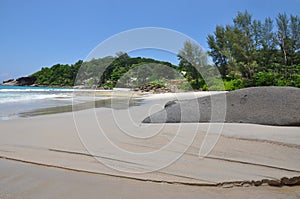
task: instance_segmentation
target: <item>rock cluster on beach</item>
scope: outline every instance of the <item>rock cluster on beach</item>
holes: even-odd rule
[[[189,100],[173,101],[167,103],[164,109],[148,117],[143,120],[144,123],[157,123],[200,122],[217,122],[240,123],[250,123],[268,125],[285,125],[300,126],[300,89],[291,87],[252,87],[229,92],[212,95]]]
[[[4,81],[3,80],[3,85],[14,86],[31,86],[35,84],[36,78],[37,77],[21,77],[15,80],[13,79],[11,79]]]
[[[295,186],[300,185],[300,176],[296,176],[294,177],[289,178],[287,177],[283,177],[280,179],[279,180],[275,179],[265,179],[254,181],[255,180],[249,181],[231,182],[227,182],[216,185],[224,188],[241,187],[256,186],[267,185],[276,187],[289,186]]]
[[[165,87],[159,84],[146,84],[134,90],[137,91],[145,92],[156,93],[166,93],[171,92],[171,89]]]

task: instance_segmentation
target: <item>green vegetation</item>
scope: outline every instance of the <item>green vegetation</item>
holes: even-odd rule
[[[210,48],[209,54],[212,58],[215,64],[219,69],[225,84],[225,88],[230,90],[242,87],[257,86],[294,86],[299,87],[300,83],[300,18],[297,16],[283,14],[279,14],[275,20],[276,22],[274,28],[274,21],[270,18],[266,18],[263,22],[259,20],[253,20],[251,15],[247,12],[239,12],[237,16],[233,19],[233,25],[217,26],[213,35],[208,35],[207,41]]]
[[[57,64],[53,66],[50,68],[44,67],[39,71],[31,75],[37,78],[36,83],[40,85],[61,86],[70,86],[74,85],[74,82],[76,78],[78,71],[83,61],[79,61],[73,65],[65,65]]]
[[[36,83],[40,85],[61,86],[65,86],[82,85],[88,87],[120,87],[135,88],[147,84],[170,85],[170,80],[175,80],[182,83],[175,86],[179,89],[188,90],[194,89],[201,90],[233,90],[246,87],[255,86],[289,86],[300,87],[300,18],[297,16],[283,14],[279,14],[275,21],[268,17],[263,21],[253,19],[249,12],[240,12],[233,20],[233,24],[223,26],[217,25],[213,34],[208,35],[207,40],[210,50],[206,52],[191,41],[186,41],[182,49],[178,54],[179,61],[179,65],[175,66],[170,63],[147,58],[136,57],[132,58],[125,53],[118,53],[116,57],[111,56],[84,62],[80,61],[72,65],[65,65],[57,64],[49,68],[46,67],[31,75],[37,78]],[[182,81],[183,77],[188,81]]]
[[[100,78],[99,85],[102,86],[116,87],[114,86],[121,87],[132,88],[139,87],[147,83],[158,80],[169,79],[173,79],[176,75],[176,66],[175,66],[168,62],[158,61],[153,59],[147,58],[143,58],[139,57],[133,58],[130,57],[126,54],[119,54],[117,58],[106,68],[103,74]]]
[[[158,81],[162,81],[165,79],[172,79],[180,76],[176,74],[176,67],[170,63],[147,58],[136,57],[132,58],[123,53],[119,53],[117,57],[106,57],[97,59],[93,59],[87,62],[79,61],[73,65],[68,65],[56,64],[50,68],[44,67],[39,71],[31,75],[37,78],[36,83],[40,85],[55,86],[68,86],[81,85],[87,87],[107,87],[112,88],[116,86],[121,87],[127,87],[132,88],[139,87],[147,83]]]

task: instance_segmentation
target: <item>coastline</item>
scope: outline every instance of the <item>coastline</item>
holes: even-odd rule
[[[162,99],[164,98],[169,100],[169,101],[177,99],[181,99],[181,100],[199,97],[202,96],[211,95],[222,92],[224,91],[204,91],[192,92],[170,93],[156,93],[129,91],[121,91],[117,92],[105,90],[77,90],[75,95],[91,96],[92,98],[84,102],[76,104],[61,106],[52,107],[46,108],[40,108],[29,111],[19,113],[17,117],[32,117],[44,115],[64,113],[69,112],[95,108],[103,108],[124,109],[128,108],[132,106],[138,106],[142,105],[146,98],[148,100]],[[116,99],[118,99],[118,106],[116,106]],[[101,97],[103,99],[97,99],[97,97]]]
[[[220,137],[213,150],[204,158],[199,158],[198,153],[207,130],[215,124],[202,123],[198,124],[157,124],[153,125],[141,124],[142,120],[151,112],[162,109],[166,102],[177,98],[186,99],[209,94],[205,92],[197,93],[181,93],[151,94],[139,97],[143,102],[137,106],[133,106],[129,108],[131,115],[130,121],[126,116],[128,109],[115,109],[108,107],[93,109],[93,108],[63,113],[42,115],[5,121],[1,121],[0,132],[1,179],[0,183],[9,182],[0,189],[0,194],[23,194],[19,192],[13,192],[30,177],[21,173],[27,170],[36,178],[41,175],[43,179],[41,183],[49,186],[38,185],[43,187],[43,193],[33,188],[34,182],[24,184],[24,191],[37,199],[42,193],[51,196],[54,184],[62,179],[58,177],[54,180],[49,178],[54,172],[56,176],[62,175],[67,177],[60,184],[65,188],[58,193],[69,195],[73,193],[75,198],[80,198],[81,192],[76,196],[76,187],[80,186],[83,193],[90,192],[96,195],[101,192],[96,188],[108,182],[105,193],[109,196],[114,196],[113,190],[122,184],[126,190],[135,190],[138,186],[143,189],[132,193],[126,191],[125,197],[142,197],[146,189],[151,199],[153,194],[161,197],[160,190],[167,190],[163,198],[181,198],[188,191],[188,197],[194,198],[205,192],[207,198],[213,197],[222,198],[227,195],[233,198],[241,196],[252,198],[253,191],[275,198],[283,197],[298,198],[300,191],[300,186],[290,187],[284,186],[280,188],[270,187],[267,182],[258,187],[251,183],[266,179],[276,181],[285,177],[289,178],[300,176],[300,142],[299,127],[281,127],[247,124],[224,124]],[[193,142],[177,161],[160,170],[143,174],[122,172],[108,167],[94,158],[83,144],[84,140],[81,136],[80,125],[88,126],[90,131],[99,131],[96,118],[103,129],[119,147],[136,152],[147,152],[159,149],[176,135],[180,126],[180,131],[187,133],[197,132]],[[148,163],[136,159],[125,162],[127,158],[101,148],[100,154],[104,163],[139,171],[142,163]],[[152,136],[158,129],[162,129],[155,139],[144,142],[134,140],[119,134],[125,130],[136,133],[137,135]],[[81,182],[66,183],[71,179],[86,179]],[[187,143],[184,136],[177,141],[183,145]],[[168,152],[169,155],[178,153],[177,148]],[[15,176],[16,180],[6,180],[8,176]],[[88,179],[93,179],[94,185],[88,184]],[[101,140],[97,140],[97,144],[101,147]],[[156,164],[157,159],[152,159],[153,165]],[[218,132],[212,132],[212,136],[218,135]],[[59,194],[53,197],[61,198]],[[79,125],[76,130],[75,122]],[[122,121],[118,118],[127,118]]]

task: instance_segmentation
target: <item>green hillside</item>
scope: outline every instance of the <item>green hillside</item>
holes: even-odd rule
[[[57,64],[49,68],[48,67],[44,67],[39,71],[31,75],[29,75],[37,78],[35,83],[39,85],[52,86],[78,86],[80,85],[98,87],[107,87],[114,88],[118,82],[118,86],[125,87],[130,86],[130,82],[134,80],[134,85],[131,86],[140,86],[145,83],[162,79],[171,79],[178,75],[176,71],[177,67],[168,62],[160,61],[148,58],[135,57],[135,58],[130,57],[126,54],[122,54],[115,57],[106,57],[97,59],[93,59],[87,62],[79,61],[76,63],[71,65],[63,64]]]
[[[190,86],[196,90],[223,90],[233,90],[246,87],[261,86],[287,86],[300,87],[300,17],[293,15],[280,14],[274,19],[267,17],[264,21],[253,19],[251,14],[246,11],[240,13],[234,18],[232,24],[223,25],[218,25],[213,33],[208,35],[207,40],[209,48],[207,53],[197,45],[189,41],[184,42],[182,49],[178,53],[179,65],[175,66],[170,63],[147,58],[135,57],[130,57],[126,54],[120,54],[114,57],[106,57],[85,62],[81,61],[71,65],[56,64],[50,68],[46,67],[31,75],[37,78],[36,83],[40,85],[55,86],[67,86],[80,85],[98,87],[137,87],[152,81],[160,81],[166,79],[172,79],[180,78],[180,74],[184,74],[184,78],[189,82],[189,85],[178,85],[182,88],[186,88]],[[218,73],[210,66],[214,64],[218,69]],[[217,80],[222,78],[222,82]],[[213,64],[208,61],[212,60]],[[201,70],[201,74],[197,71]]]

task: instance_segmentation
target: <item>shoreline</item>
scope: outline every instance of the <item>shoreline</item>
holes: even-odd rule
[[[51,172],[59,173],[68,176],[65,183],[70,182],[67,179],[77,178],[98,179],[93,187],[76,182],[68,190],[76,192],[75,186],[82,185],[81,190],[87,190],[99,194],[96,188],[99,184],[109,181],[115,181],[107,187],[110,191],[105,192],[110,196],[115,187],[120,186],[121,180],[127,188],[131,184],[131,189],[142,186],[151,193],[159,194],[158,188],[162,186],[173,193],[179,186],[181,191],[178,195],[172,195],[168,198],[182,198],[186,191],[193,189],[189,196],[193,199],[203,192],[208,193],[207,197],[214,197],[214,193],[220,193],[217,197],[222,198],[227,194],[234,198],[243,195],[251,197],[254,191],[259,190],[263,193],[277,197],[282,196],[297,196],[300,192],[300,186],[284,186],[277,188],[267,185],[282,186],[281,181],[287,182],[300,175],[300,142],[299,127],[283,127],[248,124],[223,124],[221,135],[216,131],[211,131],[210,137],[220,136],[212,151],[203,158],[199,158],[199,151],[207,134],[207,130],[219,124],[200,123],[164,124],[142,124],[141,121],[148,115],[157,110],[161,110],[168,101],[176,99],[186,99],[213,93],[198,92],[200,93],[166,94],[151,94],[138,98],[143,101],[137,106],[132,106],[128,109],[100,108],[79,110],[75,112],[42,115],[21,119],[2,121],[0,128],[0,163],[12,165],[6,162],[12,160],[15,170],[0,171],[0,177],[20,172],[25,167],[35,176],[43,175],[45,183],[54,184],[49,177]],[[176,147],[170,149],[158,159],[154,157],[147,160],[131,158],[102,147],[104,145],[103,140],[91,134],[91,139],[85,138],[91,132],[99,132],[97,121],[110,140],[122,148],[137,153],[145,153],[161,149],[167,143],[173,140],[177,135]],[[168,165],[156,171],[139,174],[145,168],[151,168],[170,156],[176,155],[182,146],[187,148],[180,158]],[[108,166],[118,166],[115,168],[127,168],[138,173],[118,171]],[[11,182],[7,184],[12,187],[6,191],[13,194],[18,183]],[[123,131],[130,133],[134,136],[144,136],[142,140],[134,139],[125,135]],[[195,137],[190,145],[186,136],[191,136],[195,131]],[[134,197],[142,197],[144,192],[129,193]],[[38,195],[39,191],[28,189],[31,194]],[[51,188],[44,189],[47,194],[51,193]],[[67,187],[70,185],[62,183],[61,186]],[[5,190],[0,188],[0,194],[5,192]],[[91,152],[100,158],[95,159]],[[0,185],[5,178],[1,178]],[[18,178],[25,180],[24,176]],[[26,186],[32,186],[31,182]],[[71,194],[67,190],[66,194]]]
[[[219,93],[223,93],[223,91],[205,91],[191,92],[169,93],[155,93],[131,91],[116,89],[115,91],[111,90],[77,90],[73,91],[74,97],[73,95],[73,100],[78,98],[82,96],[87,97],[91,97],[91,99],[88,99],[84,102],[67,105],[56,106],[43,108],[38,108],[23,112],[19,112],[14,119],[23,118],[33,117],[52,114],[57,114],[82,110],[94,108],[115,108],[124,109],[128,108],[132,106],[138,106],[142,104],[146,100],[155,100],[164,98],[172,99],[181,99],[181,100],[194,98],[202,96],[211,95]],[[115,107],[111,107],[117,103],[122,106]],[[97,97],[101,97],[101,99],[97,99]],[[111,101],[113,97],[113,102]],[[120,98],[120,100],[116,99]]]

